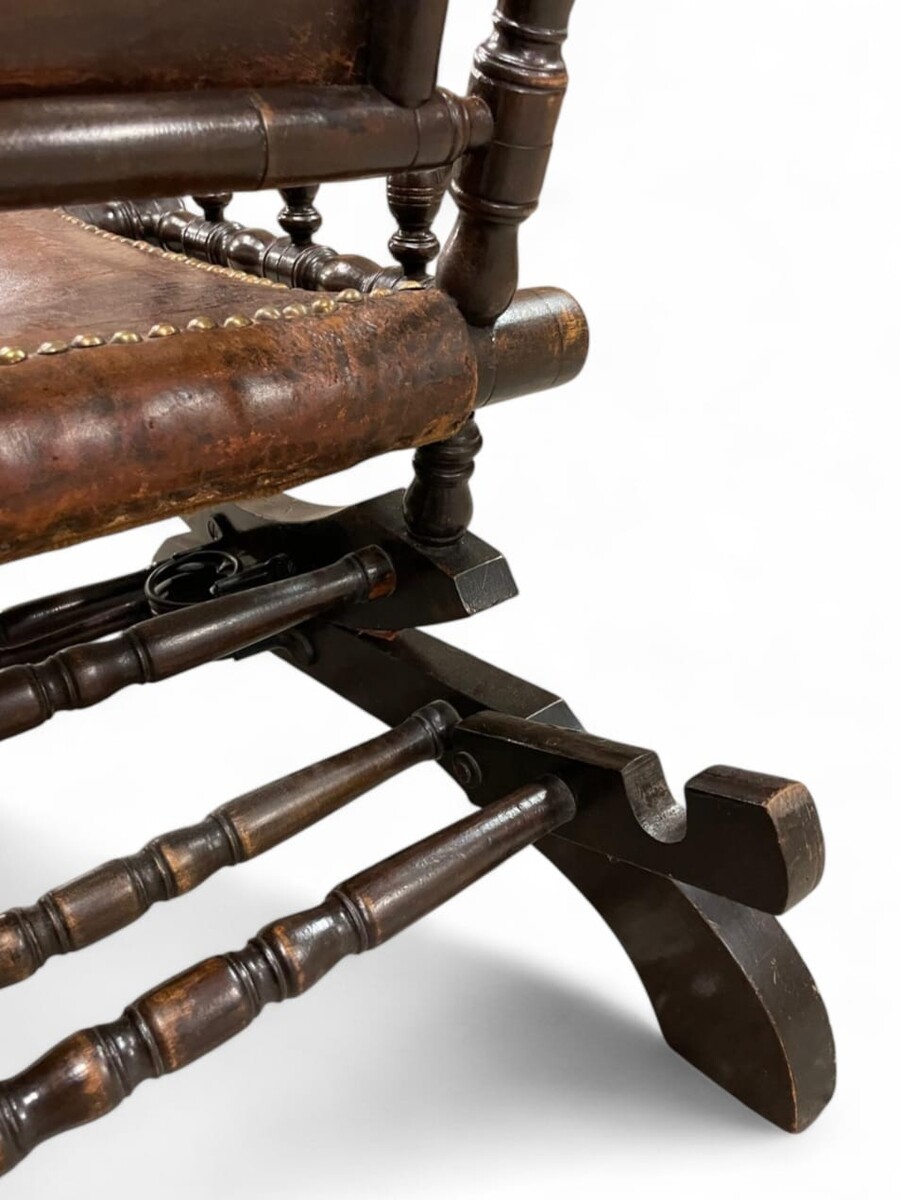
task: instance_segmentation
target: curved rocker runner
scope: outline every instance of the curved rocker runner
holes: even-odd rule
[[[573,0],[500,0],[463,97],[435,86],[447,0],[200,0],[179,13],[179,38],[172,39],[169,0],[134,13],[99,0],[69,6],[35,0],[7,14],[0,62],[0,563],[178,515],[186,524],[144,567],[0,612],[0,741],[35,727],[60,710],[93,706],[127,686],[268,652],[360,706],[392,728],[367,742],[260,787],[0,917],[0,988],[23,981],[53,957],[86,948],[226,868],[262,854],[417,763],[437,761],[481,810],[337,887],[319,907],[269,924],[243,950],[210,958],[136,1000],[117,1021],[75,1034],[0,1088],[0,1171],[16,1166],[40,1141],[111,1111],[141,1082],[185,1066],[245,1028],[266,1004],[301,994],[343,957],[378,945],[532,843],[606,921],[635,965],[668,1043],[703,1073],[778,1127],[799,1132],[820,1114],[834,1090],[834,1047],[826,1011],[810,974],[775,918],[814,890],[824,866],[823,836],[810,792],[796,781],[722,765],[702,770],[676,799],[653,752],[588,734],[561,698],[419,632],[421,627],[469,617],[514,597],[517,588],[504,555],[470,531],[478,408],[567,384],[586,362],[589,330],[578,302],[560,289],[518,287],[518,230],[536,209],[568,79],[562,53]],[[383,175],[391,219],[390,265],[321,243],[320,184]],[[395,450],[415,450],[409,486],[345,508],[323,508],[280,493]],[[228,219],[232,189],[280,188],[279,234]],[[459,213],[443,250],[432,227],[448,191]]]

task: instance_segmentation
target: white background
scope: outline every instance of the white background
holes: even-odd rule
[[[673,787],[714,761],[802,778],[817,796],[830,856],[824,884],[784,922],[816,976],[833,1018],[839,1053],[839,1092],[817,1125],[797,1139],[767,1126],[665,1048],[633,968],[591,908],[530,851],[376,954],[343,964],[309,996],[265,1013],[251,1031],[182,1074],[146,1086],[103,1122],[48,1143],[4,1182],[4,1197],[223,1196],[362,1198],[630,1195],[880,1197],[899,1194],[892,1142],[898,1060],[894,1014],[897,647],[895,414],[900,372],[900,147],[896,0],[580,0],[567,56],[573,78],[542,207],[523,232],[522,283],[565,285],[583,301],[594,333],[590,364],[574,386],[486,411],[476,485],[478,532],[508,553],[523,594],[513,603],[446,631],[448,639],[563,694],[594,733],[658,749]],[[377,723],[272,658],[209,667],[156,688],[135,689],[3,745],[0,907],[34,901],[46,888],[202,814],[226,798],[377,732]],[[129,931],[47,968],[0,998],[0,1077],[14,1073],[71,1030],[115,1017],[139,992],[211,952],[240,946],[264,922],[317,901],[336,880],[466,811],[461,796],[434,767],[421,767],[288,845],[150,914]],[[144,565],[172,522],[3,568],[2,604]],[[322,189],[328,243],[381,258],[391,225],[376,182]],[[349,502],[406,483],[410,459],[401,453],[305,489],[309,498]],[[453,2],[442,81],[463,90],[472,49],[488,29],[489,3]],[[272,227],[277,197],[243,198],[232,215]]]

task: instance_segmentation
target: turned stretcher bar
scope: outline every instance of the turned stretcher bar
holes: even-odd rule
[[[393,729],[351,749],[269,783],[221,806],[199,823],[158,836],[136,854],[109,862],[44,895],[35,905],[0,913],[0,988],[29,977],[51,957],[84,948],[136,921],[156,902],[171,900],[196,888],[221,869],[261,855],[415,764],[440,758],[446,746],[447,735],[459,718],[448,704],[441,702],[422,708]]]
[[[397,581],[390,558],[375,545],[348,555],[330,566],[263,585],[238,594],[217,597],[204,604],[151,617],[108,639],[66,647],[42,662],[19,664],[0,670],[0,740],[41,725],[60,710],[90,707],[130,685],[156,682],[242,650],[329,609],[372,600],[391,594]]]
[[[576,800],[561,780],[551,777],[526,786],[337,886],[320,906],[277,921],[266,927],[240,951],[209,958],[129,1004],[120,1020],[72,1035],[21,1074],[0,1085],[0,1174],[13,1168],[41,1141],[110,1112],[142,1082],[185,1067],[245,1029],[267,1004],[297,996],[313,985],[344,957],[376,947],[402,931],[510,857],[573,817]]]

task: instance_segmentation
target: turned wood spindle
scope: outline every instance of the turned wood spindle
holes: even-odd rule
[[[422,543],[435,545],[452,544],[460,539],[470,524],[473,511],[473,503],[469,482],[474,470],[474,459],[482,447],[482,438],[477,425],[471,417],[462,428],[449,439],[421,447],[416,452],[413,459],[414,479],[405,494],[403,509],[407,525],[414,538]]]
[[[449,734],[459,718],[451,706],[439,700],[417,711],[395,728],[363,744],[274,781],[222,805],[197,824],[158,836],[135,855],[113,860],[44,895],[35,905],[0,913],[0,988],[31,976],[48,958],[87,947],[138,920],[153,904],[187,894],[224,867],[236,865],[267,852],[387,780],[419,763],[441,757]]]
[[[573,817],[576,803],[565,783],[551,776],[517,791],[337,886],[320,906],[271,923],[240,951],[209,958],[139,998],[114,1022],[84,1030],[64,1040],[22,1073],[0,1085],[0,1174],[14,1168],[39,1142],[110,1112],[142,1082],[178,1070],[211,1051],[247,1027],[267,1004],[304,993],[345,956],[374,948],[405,929],[526,846]]]
[[[16,665],[0,670],[0,740],[42,724],[57,711],[91,706],[132,684],[154,682],[235,653],[329,609],[391,594],[395,585],[393,567],[385,552],[373,546],[346,556],[329,566],[151,618],[105,641],[70,646],[36,664]]]
[[[574,0],[500,0],[494,15],[494,33],[476,52],[468,94],[486,101],[494,117],[493,137],[488,146],[464,157],[451,189],[460,211],[455,226],[438,263],[436,283],[456,300],[470,324],[490,324],[506,309],[515,291],[518,273],[517,228],[537,206],[567,81],[561,48],[567,33],[567,22]]]
[[[314,184],[279,190],[285,204],[278,217],[278,224],[290,238],[293,245],[299,247],[311,246],[314,236],[322,226],[322,217],[314,202],[320,185]]]
[[[338,253],[333,249],[311,239],[302,245],[288,237],[278,238],[267,230],[247,228],[233,221],[211,222],[181,207],[181,201],[173,198],[167,201],[113,201],[103,205],[73,207],[70,211],[81,220],[118,235],[138,239],[188,257],[238,270],[295,288],[339,292],[351,289],[364,293],[395,286],[403,274],[397,265],[385,267],[364,256]]]
[[[224,220],[226,209],[233,199],[233,192],[220,192],[193,196],[194,201],[201,209],[206,220],[210,222],[220,222]]]
[[[388,242],[390,252],[403,268],[404,276],[409,279],[422,280],[426,278],[428,264],[438,255],[440,244],[432,229],[449,183],[451,167],[395,173],[387,178],[387,197],[390,210],[399,227]]]
[[[40,599],[20,604],[0,612],[0,668],[42,658],[75,640],[84,641],[115,632],[130,624],[150,616],[150,609],[142,588],[149,571],[145,569],[98,583],[65,590]]]
[[[568,76],[560,51],[567,32],[567,21],[574,0],[500,0],[494,15],[494,32],[476,53],[468,95],[486,101],[493,118],[492,141],[462,159],[451,187],[460,213],[437,264],[436,285],[453,297],[470,325],[490,326],[508,308],[518,284],[518,226],[536,209]],[[460,539],[472,517],[472,502],[468,484],[474,456],[482,442],[468,425],[450,441],[418,450],[414,463],[415,478],[406,495],[405,512],[411,534],[423,542],[449,544]]]

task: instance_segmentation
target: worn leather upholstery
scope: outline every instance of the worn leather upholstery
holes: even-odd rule
[[[338,470],[385,451],[441,440],[461,426],[474,405],[477,370],[467,327],[452,301],[436,290],[409,291],[337,304],[332,313],[311,311],[319,295],[287,290],[93,230],[54,210],[0,214],[0,344],[6,349],[0,369],[0,562],[230,499],[271,493]],[[158,337],[160,325],[178,331]],[[96,345],[72,346],[78,338]]]

